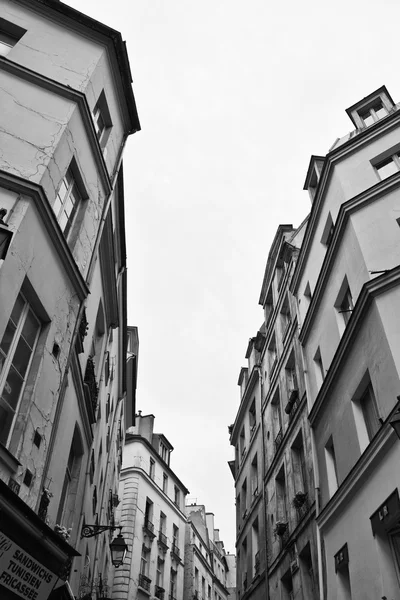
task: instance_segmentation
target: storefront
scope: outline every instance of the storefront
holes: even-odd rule
[[[79,556],[78,552],[67,543],[57,534],[2,481],[0,482],[0,600],[44,600],[70,597],[68,586],[64,583],[74,556]]]

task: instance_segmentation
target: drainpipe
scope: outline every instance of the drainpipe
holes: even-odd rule
[[[260,357],[260,362],[257,366],[259,375],[259,380],[261,400],[261,411],[260,415],[261,425],[262,449],[262,476],[261,480],[262,490],[262,499],[264,510],[264,529],[265,533],[264,540],[265,566],[265,575],[264,579],[265,583],[266,598],[268,598],[267,559],[268,558],[267,551],[267,509],[265,499],[265,480],[264,482],[265,474],[265,433],[264,429],[263,406],[264,387],[263,383],[262,362],[262,357]]]

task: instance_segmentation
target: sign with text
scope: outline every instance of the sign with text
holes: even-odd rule
[[[0,585],[18,596],[27,600],[46,600],[53,588],[58,577],[46,568],[4,534],[0,531]]]

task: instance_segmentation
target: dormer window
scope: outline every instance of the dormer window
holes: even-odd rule
[[[388,115],[394,107],[394,103],[390,95],[385,86],[382,87],[361,100],[346,110],[346,112],[358,130],[369,127]]]
[[[324,162],[324,157],[312,155],[310,161],[306,177],[305,183],[303,189],[308,191],[310,196],[311,201],[313,201],[316,193],[317,188],[321,175]]]
[[[364,123],[365,127],[367,127],[371,125],[387,115],[389,110],[385,107],[380,99],[376,101],[372,105],[366,108],[359,112],[359,114]]]

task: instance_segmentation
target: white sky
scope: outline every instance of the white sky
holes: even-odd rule
[[[175,447],[170,464],[197,501],[214,513],[226,550],[235,551],[235,516],[233,480],[226,462],[234,457],[226,426],[233,422],[240,401],[237,380],[249,340],[262,323],[262,308],[257,305],[267,256],[279,223],[299,224],[310,210],[308,195],[302,190],[310,154],[326,154],[335,140],[353,128],[344,110],[385,83],[395,102],[400,101],[399,44],[400,3],[393,0],[323,2],[315,0],[278,2],[225,0],[68,0],[69,4],[120,31],[127,42],[135,93],[142,130],[129,139],[124,161],[128,267],[129,324],[138,325],[140,342],[137,409],[156,415],[156,431],[164,433]]]

